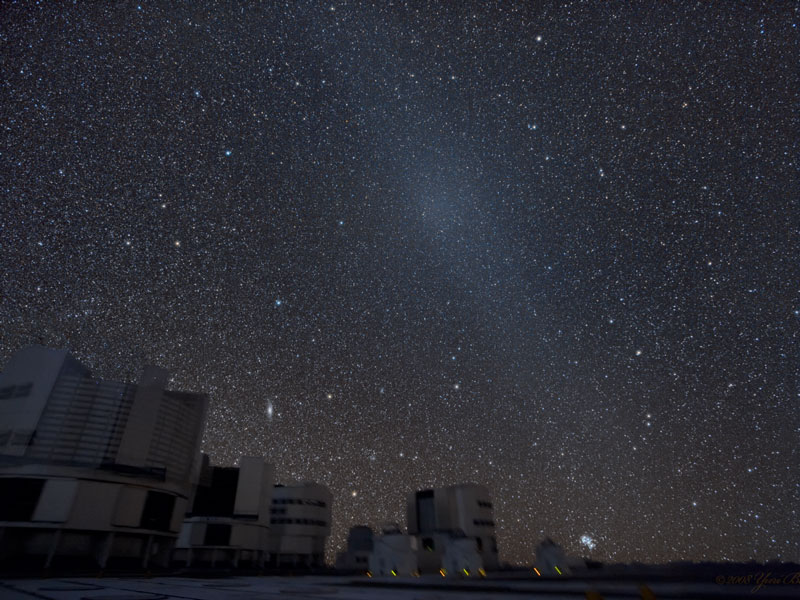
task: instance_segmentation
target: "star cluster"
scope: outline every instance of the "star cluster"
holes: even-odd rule
[[[680,3],[568,2],[544,10],[532,2],[487,3],[337,2],[329,3],[11,3],[0,17],[0,140],[0,359],[30,343],[69,348],[101,377],[132,378],[145,361],[171,368],[174,387],[209,392],[212,401],[202,448],[219,464],[231,464],[242,454],[263,455],[275,463],[278,480],[309,479],[328,485],[336,497],[331,551],[341,547],[351,524],[405,521],[405,496],[414,489],[472,481],[492,490],[502,559],[530,563],[536,542],[548,534],[570,552],[608,561],[800,559],[799,387],[800,273],[798,9],[794,3]]]

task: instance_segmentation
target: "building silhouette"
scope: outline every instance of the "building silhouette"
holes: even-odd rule
[[[66,351],[34,346],[19,351],[11,358],[0,376],[0,530],[0,558],[6,566],[21,559],[50,568],[53,561],[88,560],[104,568],[110,560],[145,567],[152,563],[166,566],[182,523],[199,463],[199,447],[207,409],[207,397],[201,394],[167,390],[168,371],[147,365],[136,384],[95,379],[89,370]]]
[[[373,576],[384,576],[407,577],[419,574],[417,550],[417,539],[402,532],[398,525],[394,524],[382,527],[381,535],[375,537],[373,543],[373,549],[368,558],[369,574]]]
[[[279,484],[274,486],[273,491],[271,513],[271,534],[269,540],[269,565],[276,568],[315,567],[324,566],[325,544],[331,530],[332,496],[330,492],[325,486],[311,482],[299,482],[290,484]]]
[[[369,557],[373,550],[374,542],[374,534],[370,527],[364,525],[352,526],[348,534],[346,550],[337,555],[335,567],[339,570],[345,571],[364,572],[368,570],[369,566]]]
[[[208,565],[214,567],[220,565],[236,567],[262,567],[268,557],[268,544],[274,468],[260,457],[240,457],[239,467],[226,467],[210,466],[207,455],[203,455],[203,465],[190,510],[187,514],[173,556],[173,562],[187,566]]]
[[[488,570],[496,570],[499,564],[492,505],[488,489],[483,486],[468,483],[433,489],[421,490],[409,495],[407,506],[407,523],[408,533],[417,538],[418,569],[423,572],[435,572],[442,568],[446,553],[452,570],[460,559],[466,568],[474,573],[476,560],[462,540],[457,542],[458,550],[453,549],[448,554],[448,547],[458,540],[469,539],[482,563],[481,568]]]

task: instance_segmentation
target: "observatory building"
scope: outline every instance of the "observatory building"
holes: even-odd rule
[[[168,372],[158,367],[145,366],[137,384],[100,380],[66,351],[34,346],[15,353],[0,376],[0,531],[0,559],[6,565],[22,560],[48,567],[55,561],[88,560],[102,568],[110,561],[144,568],[151,563],[166,565],[182,523],[200,460],[199,447],[207,409],[207,397],[202,394],[167,390]]]

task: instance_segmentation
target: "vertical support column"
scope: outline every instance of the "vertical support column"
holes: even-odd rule
[[[142,561],[142,568],[147,568],[149,561],[153,540],[153,535],[148,535],[143,554]]]
[[[154,560],[156,566],[163,568],[167,568],[170,566],[171,560],[175,545],[174,541],[164,537],[157,537],[155,541],[156,549]]]
[[[49,569],[51,565],[53,559],[57,551],[58,546],[60,542],[62,530],[57,528],[54,532],[53,536],[44,565],[44,569]]]
[[[110,555],[113,544],[114,536],[115,535],[113,531],[107,533],[100,549],[100,551],[96,558],[97,558],[98,565],[101,569],[105,569],[108,559]]]

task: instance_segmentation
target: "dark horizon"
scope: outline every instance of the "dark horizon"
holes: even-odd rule
[[[341,547],[351,524],[405,523],[405,496],[410,491],[465,482],[486,485],[492,494],[501,560],[529,565],[537,542],[550,535],[570,553],[605,562],[800,560],[799,384],[800,278],[798,7],[790,3],[644,4],[567,2],[549,9],[521,3],[472,7],[297,2],[285,7],[133,4],[7,5],[0,9],[3,78],[0,237],[0,363],[29,343],[70,350],[99,377],[131,380],[148,361],[171,370],[175,388],[209,393],[211,399],[203,446],[215,464],[231,464],[241,455],[261,455],[276,466],[276,480],[308,479],[328,486],[335,498],[329,556]]]

